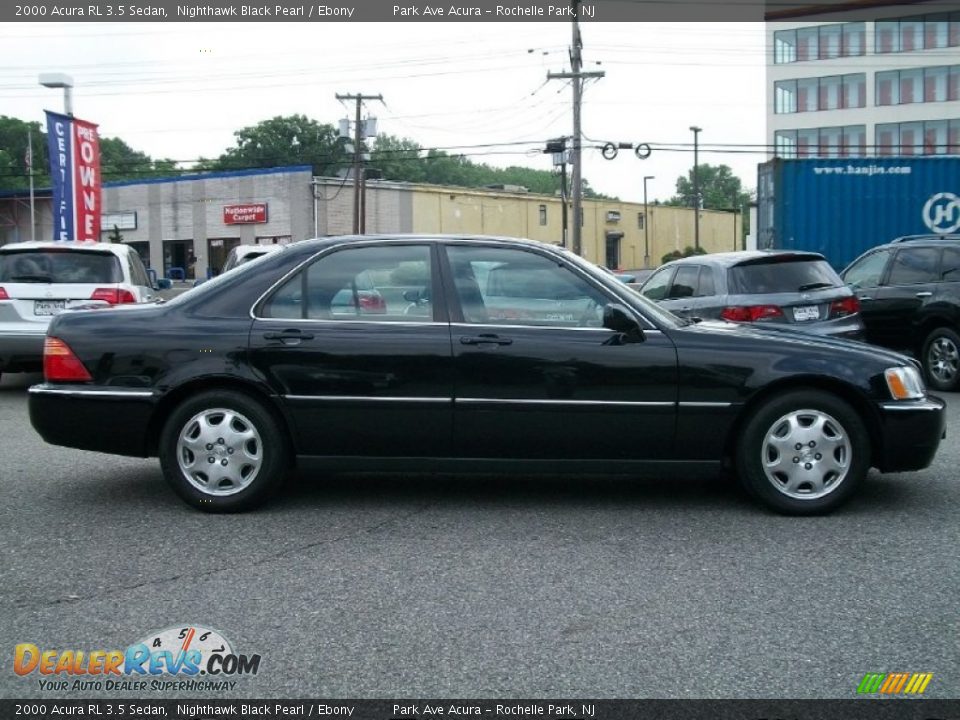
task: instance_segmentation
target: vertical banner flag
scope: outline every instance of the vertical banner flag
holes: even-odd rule
[[[100,153],[97,125],[83,120],[45,110],[47,118],[47,130],[51,177],[53,185],[53,240],[100,241],[101,211]]]

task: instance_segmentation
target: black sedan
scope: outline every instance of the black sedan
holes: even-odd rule
[[[278,490],[294,466],[324,469],[623,473],[654,468],[669,476],[684,467],[729,468],[757,498],[780,513],[807,514],[829,511],[848,498],[872,466],[884,471],[918,470],[931,463],[944,432],[944,403],[927,394],[915,362],[901,355],[848,341],[723,322],[696,322],[675,317],[591,264],[555,246],[501,238],[367,237],[304,240],[250,263],[161,305],[70,312],[59,315],[50,326],[44,357],[45,382],[30,389],[30,421],[48,443],[129,456],[158,456],[168,482],[187,503],[209,512],[237,511],[257,507]],[[362,298],[372,282],[382,302],[371,308]]]

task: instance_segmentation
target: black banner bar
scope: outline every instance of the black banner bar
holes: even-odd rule
[[[960,716],[960,700],[890,699],[833,700],[458,700],[444,699],[422,700],[307,700],[202,700],[0,700],[0,716],[5,720],[43,720],[73,717],[114,718],[165,718],[169,720],[248,720],[252,718],[340,720],[425,720],[475,718],[488,718],[492,720],[957,720]]]

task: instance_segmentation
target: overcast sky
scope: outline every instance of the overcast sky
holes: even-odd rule
[[[535,152],[546,139],[572,132],[571,89],[561,80],[546,82],[547,72],[569,70],[570,23],[501,22],[497,23],[141,23],[95,24],[0,24],[0,114],[42,122],[44,109],[63,110],[62,92],[37,85],[40,72],[64,72],[74,77],[74,115],[98,123],[103,137],[119,137],[146,154],[184,161],[217,156],[233,143],[233,131],[274,116],[300,113],[331,125],[354,111],[335,100],[336,93],[382,94],[386,103],[368,102],[367,113],[378,118],[380,131],[499,166],[514,164],[549,170],[550,159]],[[584,70],[605,70],[606,77],[586,85],[583,110],[585,146],[608,141],[672,144],[677,150],[659,150],[642,162],[627,150],[612,161],[603,160],[598,150],[584,150],[584,175],[596,190],[641,202],[643,175],[657,177],[648,183],[650,201],[672,196],[677,178],[693,165],[691,125],[700,126],[701,162],[730,165],[748,188],[756,187],[756,165],[766,158],[758,149],[765,141],[763,23],[583,23]]]

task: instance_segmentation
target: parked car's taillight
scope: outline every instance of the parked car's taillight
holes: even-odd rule
[[[66,343],[58,338],[46,337],[44,342],[43,365],[45,380],[49,382],[87,382],[93,380],[88,371]]]
[[[856,314],[860,311],[860,304],[859,299],[855,296],[848,297],[831,302],[830,313],[831,317],[844,317]]]
[[[6,291],[3,287],[0,287],[0,300],[4,300],[9,299],[9,297]]]
[[[724,308],[720,314],[720,318],[733,322],[755,322],[761,320],[779,317],[783,317],[783,313],[780,307],[773,305],[756,305],[754,306],[729,306]]]
[[[113,288],[98,288],[93,293],[90,299],[95,300],[101,300],[111,304],[136,303],[136,298],[129,290]]]
[[[378,293],[361,293],[358,298],[360,307],[367,312],[376,313],[386,313],[386,302],[382,295]]]

